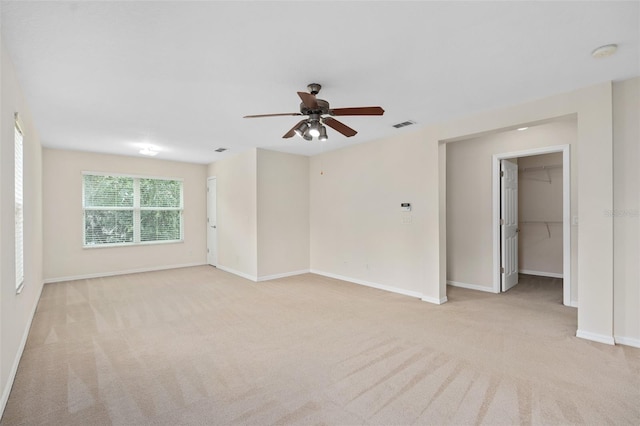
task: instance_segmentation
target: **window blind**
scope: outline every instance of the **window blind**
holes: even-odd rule
[[[132,244],[182,240],[182,181],[173,179],[145,178],[129,176],[112,176],[86,173],[83,180],[84,234],[84,247],[95,246]]]
[[[14,156],[15,208],[15,272],[16,288],[17,292],[21,292],[24,281],[24,199],[23,194],[24,190],[23,179],[23,134],[18,121],[18,117],[16,113],[15,123],[14,144]]]

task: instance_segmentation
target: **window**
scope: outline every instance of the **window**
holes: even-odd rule
[[[23,180],[23,133],[19,121],[18,113],[15,114],[14,149],[14,167],[15,197],[15,267],[16,289],[17,293],[21,293],[24,282],[24,227]]]
[[[181,180],[115,175],[105,175],[93,173],[85,173],[83,177],[84,241],[84,247],[120,245],[182,241],[183,184]]]

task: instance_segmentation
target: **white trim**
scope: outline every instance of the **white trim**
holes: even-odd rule
[[[571,297],[571,180],[570,145],[566,144],[498,154],[494,154],[492,159],[493,211],[492,217],[493,221],[493,288],[496,293],[500,293],[500,229],[499,225],[500,215],[500,193],[499,188],[500,160],[514,158],[558,152],[562,152],[563,156],[563,278],[563,304],[567,306],[574,306]]]
[[[578,329],[576,333],[576,337],[601,343],[610,345],[614,345],[615,343],[613,336],[594,333],[589,332]]]
[[[83,171],[80,173],[84,176],[85,175],[107,176],[118,177],[128,177],[136,179],[143,179],[166,180],[172,180],[184,182],[184,177],[168,177],[164,176],[142,175],[126,173],[106,172]]]
[[[207,263],[199,263],[194,263],[174,265],[167,265],[144,268],[119,271],[105,272],[72,276],[52,278],[45,279],[43,283],[47,284],[84,279],[100,278],[105,277],[123,275],[158,271],[171,269],[175,269],[199,266],[203,266]]]
[[[17,352],[14,360],[4,389],[3,388],[2,398],[0,401],[0,416],[4,413],[17,372],[22,355],[24,351],[32,322],[41,296],[44,285],[44,282],[40,287],[37,298],[35,300],[27,323]]]
[[[305,274],[311,272],[309,271],[311,270],[307,269],[305,270],[293,271],[284,273],[276,274],[265,276],[261,276],[257,278],[257,281],[260,282],[265,281],[282,278],[299,275]]]
[[[312,269],[310,271],[311,273],[331,278],[366,286],[407,296],[418,298],[425,300],[422,293],[418,292],[380,284],[363,280],[358,279]]]
[[[541,276],[543,277],[558,278],[562,279],[564,274],[560,273],[549,272],[539,271],[528,270],[520,269],[519,273],[528,275]]]
[[[420,299],[423,301],[434,304],[439,305],[446,303],[448,300],[448,298],[446,296],[440,299],[424,296]]]
[[[257,282],[258,280],[257,276],[255,276],[238,271],[231,268],[226,267],[222,265],[217,265],[216,268],[229,273],[236,275],[254,282]]]
[[[614,336],[615,343],[618,344],[625,345],[633,347],[640,348],[640,339],[621,336]]]
[[[571,301],[569,306],[571,307],[578,308],[578,301],[573,300]]]
[[[453,281],[447,280],[447,285],[473,290],[487,292],[492,293],[496,293],[496,292],[493,287],[489,287],[476,284],[471,284]]]

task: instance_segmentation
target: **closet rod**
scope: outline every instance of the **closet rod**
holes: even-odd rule
[[[522,171],[544,170],[550,169],[561,168],[563,167],[561,163],[556,165],[534,166],[530,167],[521,167],[517,170]]]

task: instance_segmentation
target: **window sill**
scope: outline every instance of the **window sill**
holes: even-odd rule
[[[103,244],[87,245],[83,245],[83,249],[87,249],[92,250],[92,249],[111,248],[135,247],[142,246],[153,246],[158,245],[177,244],[184,243],[184,238],[179,240],[155,241],[150,242],[130,243],[123,243]]]

